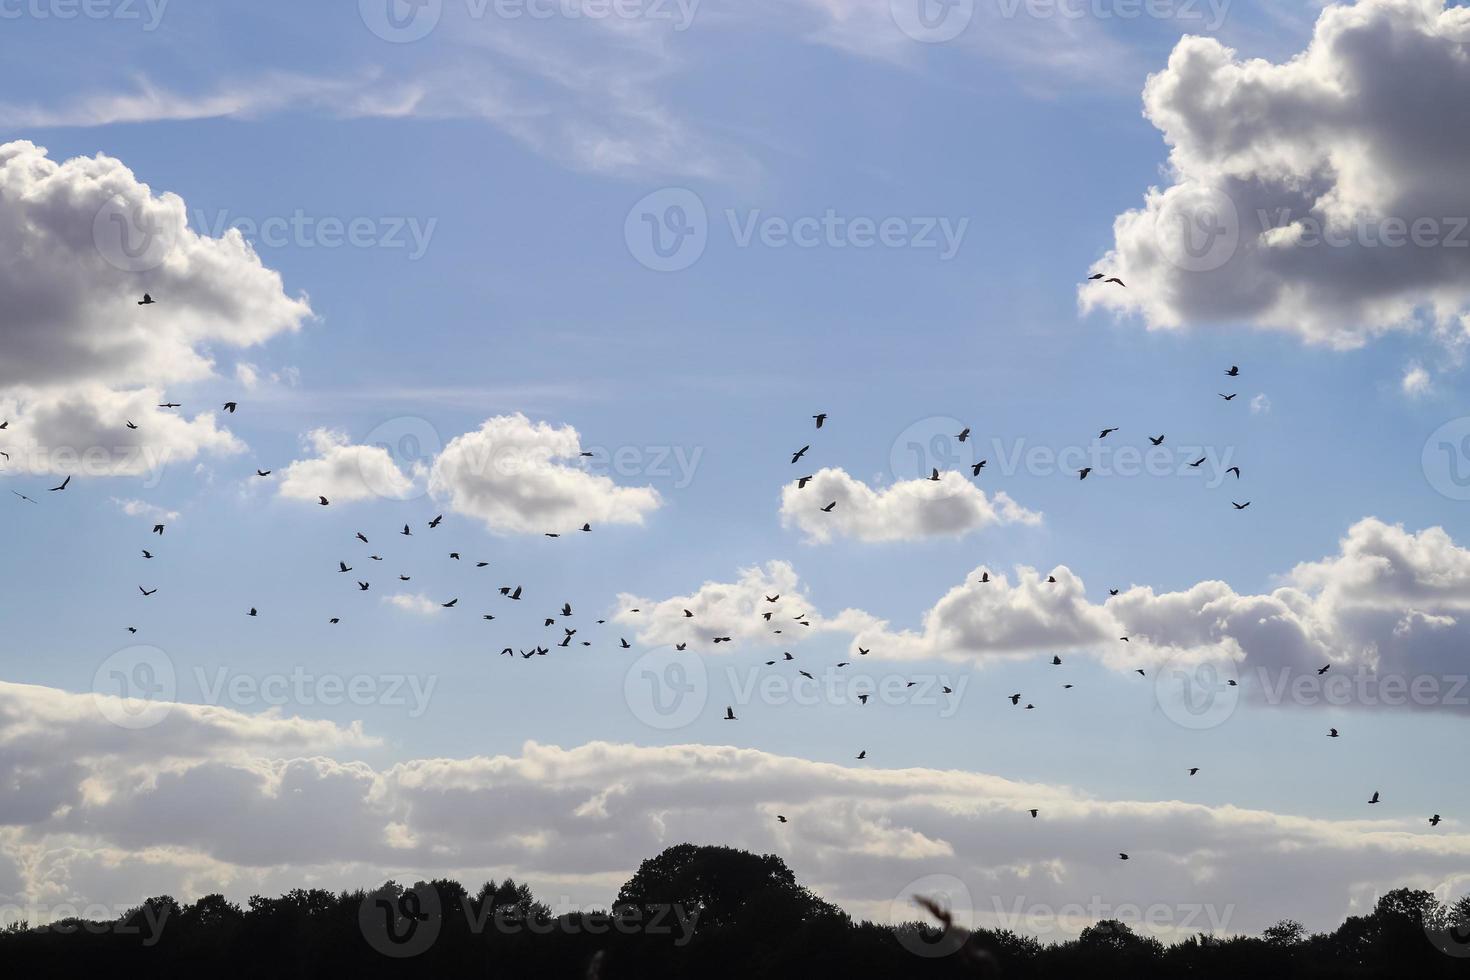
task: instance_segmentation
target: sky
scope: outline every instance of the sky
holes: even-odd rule
[[[1461,406],[1469,306],[1470,11],[1431,0],[1312,4],[1136,0],[766,0],[280,3],[18,0],[0,5],[0,419],[6,506],[0,688],[0,911],[36,922],[167,892],[185,900],[449,875],[524,879],[554,907],[606,904],[642,859],[685,839],[780,854],[804,882],[858,917],[910,919],[915,891],[943,892],[971,921],[1059,939],[1108,914],[1164,936],[1256,932],[1287,915],[1324,930],[1402,884],[1456,898],[1470,890],[1470,791],[1446,773],[1470,704],[1463,651],[1470,636],[1470,420]]]

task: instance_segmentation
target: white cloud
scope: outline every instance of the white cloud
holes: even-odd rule
[[[381,446],[353,445],[345,433],[319,428],[307,434],[303,443],[318,454],[317,458],[294,461],[281,472],[278,493],[281,497],[313,502],[323,495],[332,503],[342,503],[378,497],[401,500],[411,494],[422,473],[404,474],[387,449]]]
[[[1419,397],[1429,393],[1432,385],[1432,380],[1428,371],[1420,365],[1413,364],[1406,369],[1401,381],[1401,389],[1404,394],[1412,398]]]
[[[520,413],[487,419],[479,430],[456,437],[447,444],[431,466],[429,492],[445,500],[453,511],[479,518],[493,531],[519,533],[569,532],[585,524],[642,524],[646,514],[661,506],[660,496],[652,487],[621,487],[605,476],[588,472],[573,465],[581,450],[578,433],[571,426],[554,427],[545,422],[533,423]]]
[[[382,601],[404,611],[425,616],[431,616],[436,615],[443,611],[441,603],[421,594],[399,593],[381,597]]]
[[[1258,393],[1250,400],[1250,409],[1253,414],[1262,415],[1271,413],[1272,404],[1268,396],[1263,393]]]
[[[1426,318],[1458,342],[1464,331],[1458,322],[1470,298],[1465,201],[1470,200],[1470,176],[1461,164],[1470,150],[1470,128],[1445,122],[1444,93],[1470,92],[1470,14],[1462,7],[1446,10],[1442,0],[1361,0],[1323,9],[1307,50],[1282,64],[1242,59],[1214,38],[1189,36],[1179,41],[1164,70],[1150,77],[1144,91],[1145,112],[1170,147],[1168,187],[1148,189],[1143,207],[1116,218],[1114,247],[1093,269],[1123,278],[1126,289],[1098,281],[1081,287],[1081,306],[1142,315],[1152,329],[1198,323],[1244,322],[1293,332],[1308,342],[1348,349]]]
[[[179,512],[166,509],[138,499],[130,499],[112,498],[111,502],[116,506],[126,515],[132,517],[142,517],[152,521],[175,521],[180,516]]]
[[[782,488],[781,513],[783,524],[801,529],[811,541],[826,542],[836,537],[849,537],[864,541],[905,541],[933,537],[958,537],[992,525],[1018,523],[1033,525],[1041,523],[1041,515],[1017,505],[1004,491],[988,495],[958,472],[944,472],[938,482],[919,478],[875,490],[838,468],[823,468],[801,490],[795,481]],[[836,507],[829,513],[821,509],[836,501]]]
[[[1390,886],[1446,887],[1470,874],[1470,839],[1453,820],[1431,833],[1420,819],[1328,820],[1233,807],[1090,797],[1068,787],[955,770],[853,768],[721,745],[638,746],[595,742],[568,749],[527,742],[518,754],[409,760],[382,769],[326,756],[363,747],[362,733],[326,723],[179,706],[157,727],[125,733],[104,722],[88,696],[0,683],[0,772],[8,789],[0,806],[0,892],[19,905],[75,901],[131,906],[144,895],[169,892],[186,901],[216,890],[236,898],[298,886],[355,887],[396,876],[516,876],[540,892],[582,903],[606,903],[642,859],[683,841],[712,842],[782,855],[801,879],[854,913],[884,919],[912,881],[929,874],[953,875],[969,887],[983,922],[1015,904],[1061,907],[1089,895],[1116,906],[1146,894],[1163,905],[1208,904],[1231,911],[1221,930],[1251,933],[1287,915],[1320,930]],[[1023,917],[1009,925],[1025,932],[1043,924]]]
[[[7,439],[13,467],[27,472],[138,476],[171,461],[241,451],[242,445],[207,413],[194,416],[158,409],[165,384],[200,381],[215,376],[210,346],[249,347],[298,328],[311,312],[305,299],[285,296],[279,274],[265,268],[238,233],[213,240],[187,228],[185,202],[171,193],[156,195],[119,161],[102,155],[57,163],[30,141],[0,144],[0,247],[11,258],[0,267],[0,290],[8,298],[0,312],[0,408],[12,419]],[[155,296],[155,306],[137,305],[144,291]]]

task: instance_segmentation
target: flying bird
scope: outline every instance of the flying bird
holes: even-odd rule
[[[259,477],[265,477],[271,475],[272,471],[268,470],[261,470],[257,469],[255,474]]]
[[[181,407],[181,403],[168,402],[157,405],[157,407],[163,409],[173,409]]]
[[[1117,431],[1117,427],[1109,427],[1101,430],[1098,437],[1100,439],[1105,438],[1113,432]]]
[[[141,300],[137,301],[138,306],[154,305],[155,301],[150,294],[145,292]]]
[[[1332,738],[1336,738],[1340,737],[1337,728],[1330,728],[1329,730],[1328,737]]]
[[[251,607],[248,613],[249,617],[257,617],[258,615],[257,609],[255,607]]]
[[[1432,815],[1429,819],[1429,824],[1432,826],[1437,826],[1441,821],[1441,816],[1437,813]]]
[[[155,556],[149,551],[143,548],[142,552],[142,556],[146,559],[151,559]]]
[[[150,532],[162,536],[164,532],[165,526],[164,524],[155,524]]]
[[[1079,480],[1085,480],[1092,470],[1092,467],[1083,467],[1079,472]]]
[[[443,514],[437,516],[429,522],[427,526],[432,529],[437,528],[443,520]]]
[[[49,492],[53,492],[64,491],[68,487],[71,477],[69,474],[60,485],[50,488],[49,487]]]
[[[129,420],[125,420],[125,427],[130,430],[136,430],[139,428],[136,424]]]
[[[1251,500],[1244,503],[1240,503],[1232,501],[1233,507],[1237,510],[1243,510],[1247,508],[1251,505]]]
[[[1198,767],[1191,767],[1189,770],[1189,775],[1194,776],[1200,771]]]
[[[330,502],[325,496],[319,496],[318,502],[320,506],[328,506]]]
[[[222,405],[222,410],[232,414],[234,414],[237,408],[237,403],[233,401],[228,401]]]
[[[1153,446],[1160,446],[1165,440],[1165,435],[1162,434],[1157,437],[1148,437]]]
[[[1380,803],[1380,795],[1378,791],[1374,791],[1371,798],[1367,802],[1370,804],[1376,804]]]
[[[800,460],[808,451],[810,448],[810,444],[804,446],[792,455],[791,462],[793,464]]]
[[[141,586],[138,587],[143,596],[150,596],[154,594],[158,591],[157,588],[150,590],[145,589]]]
[[[1236,397],[1238,393],[1232,393],[1227,395],[1222,393],[1218,393],[1221,398],[1227,401],[1231,401]]]
[[[828,417],[826,413],[820,413],[811,417],[815,420],[816,425],[814,426],[818,429],[822,428],[823,425],[827,417]]]
[[[987,464],[988,460],[981,460],[971,466],[972,472],[972,476],[978,476],[980,472]]]
[[[727,706],[725,715],[723,720],[737,720],[735,715],[733,711],[733,707]]]
[[[837,501],[833,501],[824,507],[820,508],[822,512],[827,513],[831,513],[835,508],[837,504]]]
[[[1240,373],[1238,366],[1232,365],[1229,369],[1224,372],[1227,376],[1234,377],[1238,377]]]

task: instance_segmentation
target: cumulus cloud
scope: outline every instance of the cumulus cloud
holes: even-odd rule
[[[811,542],[827,542],[838,536],[864,541],[903,541],[934,537],[958,537],[992,525],[1017,523],[1039,525],[1043,515],[1024,509],[1003,492],[988,495],[958,472],[943,472],[939,481],[918,478],[875,490],[839,468],[824,468],[802,489],[792,482],[782,489],[781,514],[783,525],[800,528]],[[820,509],[835,501],[837,506],[829,513]]]
[[[1084,582],[1064,565],[1045,572],[1022,566],[1011,575],[981,566],[924,612],[918,629],[905,629],[857,608],[825,616],[809,599],[792,565],[779,561],[744,570],[734,583],[707,582],[692,594],[657,600],[621,594],[616,620],[634,629],[644,645],[685,643],[701,653],[732,651],[747,643],[793,644],[824,634],[839,634],[879,659],[941,659],[970,664],[1042,654],[1078,653],[1121,671],[1211,660],[1238,674],[1244,694],[1254,698],[1279,697],[1280,687],[1332,663],[1336,678],[1356,673],[1376,691],[1422,678],[1434,691],[1413,698],[1348,695],[1349,703],[1380,707],[1470,709],[1470,688],[1460,653],[1470,642],[1470,550],[1457,545],[1441,527],[1414,532],[1367,517],[1351,527],[1335,555],[1298,565],[1283,576],[1281,587],[1264,594],[1240,594],[1222,581],[1204,581],[1180,591],[1162,593],[1137,585],[1099,602],[1089,600]],[[713,638],[726,636],[732,644],[713,646]]]
[[[160,507],[138,499],[130,499],[112,498],[112,503],[116,506],[126,515],[132,517],[142,517],[152,521],[170,521],[175,520],[180,516],[179,512]]]
[[[1401,381],[1401,389],[1404,394],[1412,398],[1423,396],[1431,390],[1432,380],[1428,371],[1420,365],[1414,363],[1406,369]]]
[[[481,519],[491,531],[518,533],[568,532],[585,524],[643,524],[645,515],[661,506],[660,496],[652,487],[622,487],[606,476],[591,473],[574,465],[582,450],[577,431],[569,426],[554,427],[546,422],[533,423],[520,414],[488,418],[479,430],[453,438],[434,461],[429,478],[429,492],[446,501],[451,510]]]
[[[425,616],[436,615],[444,610],[441,603],[421,594],[403,593],[382,596],[382,601],[403,611]]]
[[[165,384],[203,381],[215,375],[209,347],[251,347],[298,328],[311,312],[306,299],[287,297],[278,274],[264,267],[238,232],[211,239],[187,228],[185,202],[173,193],[156,194],[120,161],[102,155],[57,163],[30,141],[0,144],[0,244],[9,258],[0,269],[0,290],[8,298],[0,312],[0,407],[10,418],[11,463],[22,471],[90,475],[139,475],[165,462],[189,460],[201,453],[235,453],[243,447],[207,413],[190,417],[158,409]],[[155,306],[137,305],[144,291],[155,295]]]
[[[416,479],[422,477],[422,473],[404,474],[386,447],[354,445],[346,434],[335,430],[317,429],[307,434],[303,443],[318,454],[316,458],[294,461],[282,471],[277,493],[284,498],[316,502],[319,496],[326,496],[332,503],[354,501],[376,497],[403,499],[412,493]]]
[[[1428,320],[1444,335],[1461,342],[1470,287],[1470,232],[1465,204],[1470,198],[1470,176],[1461,164],[1470,150],[1470,123],[1462,94],[1470,91],[1470,11],[1435,0],[1361,0],[1322,10],[1307,50],[1282,64],[1243,58],[1211,37],[1188,36],[1177,44],[1165,69],[1150,77],[1144,91],[1145,112],[1170,147],[1167,187],[1148,189],[1143,206],[1115,219],[1113,249],[1093,267],[1127,281],[1126,289],[1099,282],[1081,287],[1081,306],[1141,315],[1152,328],[1239,321],[1294,332],[1309,343],[1354,348],[1381,334]]]
[[[291,886],[354,887],[396,876],[513,876],[578,903],[606,903],[643,858],[684,840],[783,854],[800,877],[857,915],[910,917],[904,889],[928,874],[950,875],[971,890],[979,920],[989,925],[1015,905],[1064,907],[1091,895],[1113,905],[1135,900],[1141,888],[1162,905],[1210,904],[1229,913],[1213,925],[1226,932],[1256,932],[1285,915],[1325,928],[1377,891],[1400,885],[1435,888],[1470,876],[1470,838],[1452,820],[1431,835],[1418,819],[1328,820],[1226,806],[1093,798],[1068,787],[954,770],[853,768],[721,745],[638,746],[597,742],[566,748],[527,742],[517,754],[407,760],[383,769],[324,755],[356,748],[361,735],[332,725],[180,707],[156,728],[120,733],[98,718],[89,698],[49,689],[0,684],[0,771],[9,790],[0,802],[0,890],[15,904],[81,902],[124,906],[165,890],[186,901],[215,890],[234,897]],[[1008,926],[1024,932],[1041,926],[1018,911]],[[1125,868],[1116,860],[1123,841],[1134,859]],[[1211,923],[1171,923],[1185,933]],[[1041,809],[1045,833],[1026,811]]]

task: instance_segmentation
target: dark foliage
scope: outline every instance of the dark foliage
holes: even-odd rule
[[[621,889],[611,910],[558,915],[513,880],[487,883],[473,895],[452,879],[421,882],[407,889],[391,881],[370,892],[293,891],[277,898],[252,897],[244,909],[214,894],[184,907],[168,896],[148,900],[113,923],[70,920],[35,929],[20,923],[0,933],[0,963],[8,976],[35,978],[87,976],[107,971],[153,978],[238,976],[282,978],[420,976],[630,978],[878,977],[1379,978],[1470,977],[1470,898],[1445,908],[1428,892],[1400,889],[1384,895],[1370,915],[1351,917],[1332,933],[1311,935],[1296,921],[1279,922],[1258,938],[1198,936],[1167,946],[1115,920],[1097,922],[1071,941],[1046,945],[1008,931],[947,932],[941,924],[912,922],[894,927],[857,922],[801,885],[779,857],[684,843],[646,861]]]

